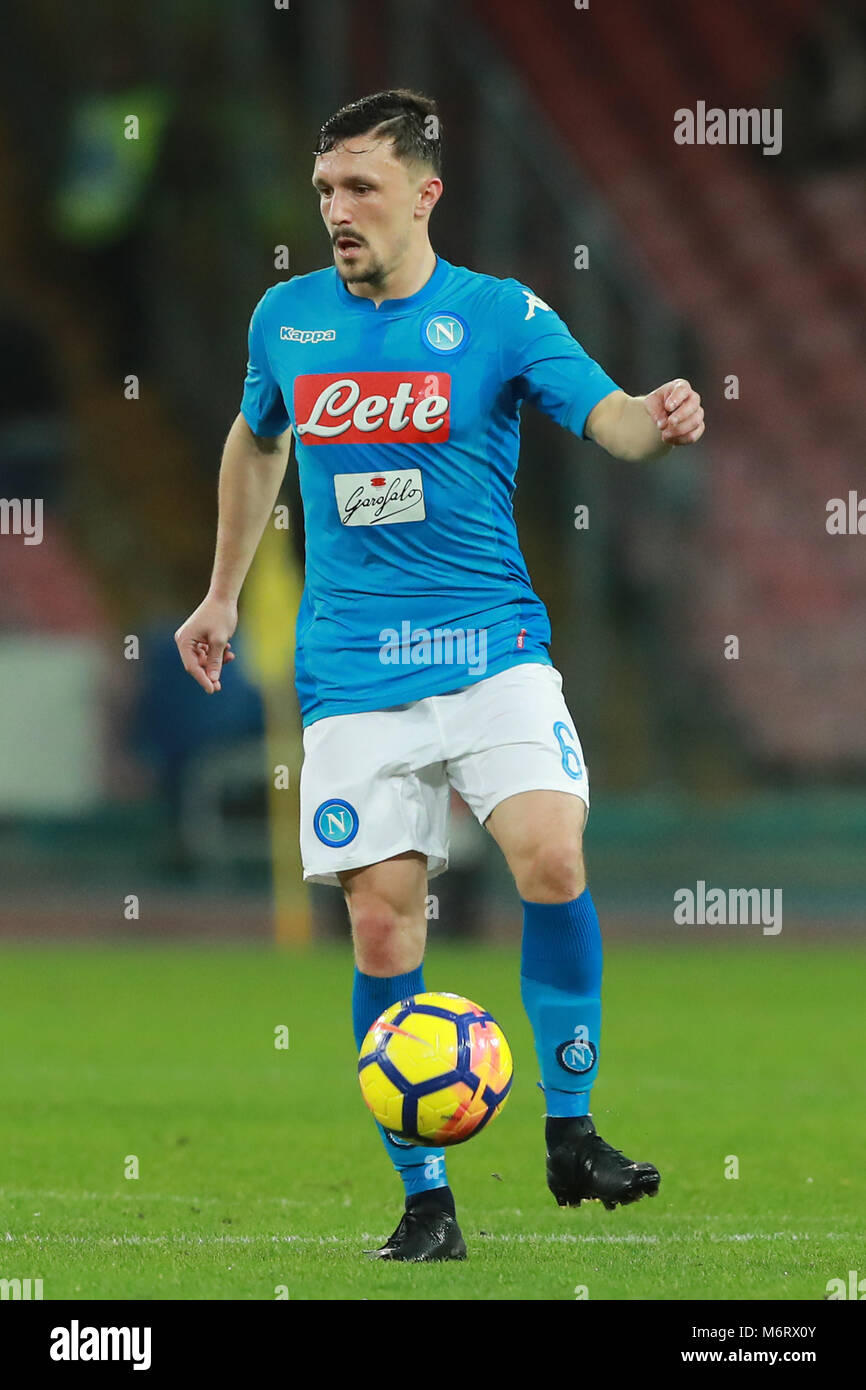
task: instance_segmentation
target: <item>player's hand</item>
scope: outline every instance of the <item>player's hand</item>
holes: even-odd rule
[[[218,599],[209,595],[177,631],[174,636],[184,668],[208,694],[219,692],[221,688],[220,678],[223,666],[234,660],[230,639],[237,625],[237,604],[229,600]]]
[[[696,442],[705,431],[704,414],[699,394],[693,389],[688,381],[678,378],[663,385],[644,397],[645,408],[660,430],[662,439],[673,445],[682,445]]]

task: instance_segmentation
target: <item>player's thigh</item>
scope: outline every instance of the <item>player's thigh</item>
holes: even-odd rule
[[[381,862],[338,873],[349,913],[357,966],[363,973],[383,977],[406,973],[416,968],[422,962],[426,941],[427,855],[414,851],[408,851]]]
[[[461,694],[453,715],[462,740],[461,751],[447,762],[449,779],[502,848],[522,896],[530,900],[551,902],[568,900],[582,892],[585,882],[582,855],[582,834],[589,807],[589,778],[577,731],[563,697],[561,676],[554,667],[529,662],[510,669]]]

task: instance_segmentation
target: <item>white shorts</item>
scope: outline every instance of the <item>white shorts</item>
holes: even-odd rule
[[[337,873],[377,863],[409,850],[426,854],[430,878],[447,869],[450,786],[459,793],[481,824],[505,798],[529,790],[558,790],[578,796],[589,809],[588,773],[575,727],[562,695],[562,677],[554,667],[535,662],[520,664],[457,691],[382,710],[321,718],[306,728],[300,788],[301,848],[305,881],[339,885]]]

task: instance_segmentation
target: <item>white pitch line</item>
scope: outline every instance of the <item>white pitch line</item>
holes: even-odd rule
[[[608,1234],[592,1234],[582,1235],[566,1234],[515,1233],[489,1234],[478,1238],[515,1242],[538,1241],[613,1244],[667,1244],[672,1243],[699,1244],[703,1241],[714,1243],[731,1243],[754,1240],[787,1240],[794,1241],[855,1239],[853,1235],[832,1232],[802,1233],[791,1232],[718,1234],[702,1231],[694,1231],[691,1235],[665,1234],[660,1235],[629,1233],[620,1235]]]
[[[27,1234],[15,1236],[7,1231],[4,1242],[43,1245],[117,1246],[122,1245],[189,1246],[219,1244],[232,1245],[249,1245],[262,1242],[281,1244],[306,1244],[335,1246],[356,1245],[361,1241],[383,1241],[386,1233],[363,1232],[353,1236],[317,1236],[256,1234],[247,1236],[225,1234],[201,1236],[178,1234],[156,1236],[128,1235],[89,1237],[64,1234]],[[786,1232],[721,1235],[696,1232],[692,1238],[678,1235],[606,1234],[577,1235],[569,1233],[507,1233],[479,1235],[470,1232],[470,1238],[483,1242],[563,1244],[657,1245],[691,1243],[700,1244],[705,1238],[714,1243],[730,1243],[752,1240],[779,1240],[798,1241],[855,1239],[850,1234],[831,1232],[812,1234]]]
[[[193,1194],[187,1195],[141,1192],[126,1192],[104,1193],[84,1191],[74,1192],[51,1190],[21,1190],[0,1188],[0,1199],[15,1199],[27,1201],[57,1200],[70,1202],[79,1200],[96,1201],[120,1200],[133,1204],[148,1201],[158,1201],[195,1205],[219,1205],[225,1207],[234,1202],[240,1201],[246,1204],[277,1204],[284,1207],[306,1207],[310,1205],[309,1199],[291,1199],[274,1196],[240,1197],[201,1197]],[[316,1206],[336,1203],[340,1198],[328,1197],[317,1200]]]
[[[573,1243],[632,1244],[688,1243],[708,1240],[713,1243],[729,1243],[765,1240],[854,1239],[844,1233],[822,1232],[805,1233],[783,1232],[749,1232],[720,1235],[700,1228],[688,1235],[623,1233],[619,1234],[517,1233],[488,1234],[477,1238],[501,1241],[528,1242],[536,1241]],[[275,1204],[281,1207],[309,1207],[309,1200],[270,1196],[222,1198],[160,1193],[101,1193],[89,1191],[27,1190],[0,1188],[0,1199],[78,1201],[118,1201],[134,1204],[149,1202],[165,1202],[193,1206],[217,1206],[229,1211],[237,1202],[246,1205]],[[262,1234],[257,1239],[280,1239],[315,1242],[321,1239],[331,1241],[339,1239],[335,1237],[279,1237]],[[344,1198],[326,1197],[316,1201],[315,1206],[336,1205],[347,1206]]]
[[[356,1237],[275,1235],[259,1234],[249,1236],[229,1235],[217,1235],[199,1236],[177,1234],[166,1236],[125,1235],[92,1237],[61,1234],[43,1236],[39,1234],[16,1236],[6,1232],[5,1242],[30,1245],[91,1246],[189,1246],[218,1244],[235,1245],[247,1245],[259,1242],[316,1244],[323,1245],[345,1245],[356,1244],[360,1240],[385,1240],[385,1235],[374,1235],[365,1232]]]

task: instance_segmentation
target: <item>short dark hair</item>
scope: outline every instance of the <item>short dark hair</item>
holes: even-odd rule
[[[395,156],[406,162],[417,161],[430,164],[437,175],[441,174],[443,129],[436,102],[423,94],[409,89],[393,89],[366,96],[343,107],[331,116],[321,128],[315,155],[325,154],[347,138],[371,132],[381,138],[391,138]]]

